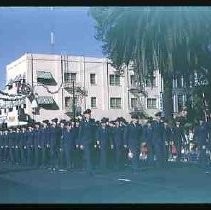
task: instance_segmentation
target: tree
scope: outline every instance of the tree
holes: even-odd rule
[[[103,42],[103,53],[112,61],[113,65],[116,69],[120,69],[133,63],[135,72],[142,83],[149,74],[152,79],[154,69],[159,69],[164,81],[164,110],[165,114],[168,118],[172,117],[173,106],[172,97],[172,79],[176,74],[183,75],[187,84],[191,83],[190,76],[197,72],[201,72],[203,67],[209,70],[210,66],[211,32],[211,12],[210,7],[99,7],[90,9],[90,15],[94,18],[96,25],[96,39]],[[211,79],[211,71],[208,71],[210,77]]]

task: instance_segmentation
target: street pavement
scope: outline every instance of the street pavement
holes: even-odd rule
[[[46,169],[41,169],[25,168],[18,166],[9,167],[4,164],[0,165],[0,203],[32,203],[39,204],[48,203],[52,204],[61,203],[71,203],[75,204],[88,203],[211,203],[211,172],[206,172],[195,165],[180,164],[178,165],[172,163],[164,168],[143,168],[137,173],[132,173],[129,169],[117,171],[102,173],[96,171],[93,176],[86,174],[85,171],[53,171]]]

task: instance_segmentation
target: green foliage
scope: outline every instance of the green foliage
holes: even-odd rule
[[[146,76],[151,75],[152,77],[154,69],[159,69],[164,79],[166,96],[169,107],[169,100],[172,100],[168,93],[171,92],[172,83],[171,82],[174,74],[184,75],[186,83],[190,82],[190,76],[197,72],[203,77],[205,75],[210,85],[211,79],[211,72],[210,68],[211,64],[211,7],[98,7],[96,8],[92,7],[89,12],[96,22],[96,38],[103,42],[103,52],[112,62],[115,68],[120,69],[124,66],[133,63],[135,72],[139,76],[139,80],[144,80]],[[201,116],[201,103],[198,97],[201,93],[197,92],[194,100],[193,111]],[[210,98],[207,103],[211,102]]]

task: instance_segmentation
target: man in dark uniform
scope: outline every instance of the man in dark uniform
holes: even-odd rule
[[[34,143],[34,165],[35,167],[39,167],[40,165],[40,158],[41,152],[40,139],[41,137],[40,126],[38,122],[34,124],[34,131],[33,129],[34,137],[33,139]]]
[[[80,124],[80,120],[78,119],[77,118],[75,125],[75,142],[74,157],[74,168],[77,169],[82,168],[82,159],[83,155],[82,154],[82,150],[80,148],[79,133]]]
[[[161,121],[161,112],[159,112],[155,114],[156,119],[157,120],[152,123],[152,137],[153,147],[155,152],[156,160],[156,166],[163,166],[164,160],[163,153],[163,149],[165,146],[164,140],[163,138],[164,126],[162,122]]]
[[[208,136],[208,131],[206,126],[204,122],[201,117],[201,119],[199,119],[199,123],[198,124],[195,128],[194,133],[194,139],[196,140],[199,150],[200,153],[199,158],[199,162],[201,167],[206,168],[207,166],[207,162],[206,151]]]
[[[152,134],[153,130],[152,126],[153,120],[151,116],[147,122],[147,124],[143,126],[143,137],[146,142],[148,151],[147,154],[147,161],[149,165],[152,165],[154,162],[154,157],[155,153],[153,145],[152,137],[153,133]]]
[[[47,151],[47,145],[49,145],[49,138],[50,140],[49,131],[49,126],[48,128],[49,121],[47,120],[42,123],[42,127],[40,127],[40,137],[39,144],[41,148],[41,167],[44,168],[45,168],[47,164],[46,162],[47,160],[46,161]]]
[[[79,135],[80,149],[82,149],[84,153],[83,156],[85,164],[86,171],[91,175],[93,174],[92,169],[93,169],[91,159],[91,147],[95,138],[95,123],[94,119],[91,119],[91,111],[92,110],[88,109],[84,112],[84,119],[81,121],[79,129]]]
[[[8,132],[9,142],[9,162],[10,164],[14,164],[15,162],[15,139],[16,141],[15,137],[15,133],[14,128],[9,128],[9,134]]]
[[[20,133],[20,153],[21,165],[25,165],[26,163],[26,150],[27,146],[26,144],[27,138],[26,127],[24,126],[22,126]]]
[[[58,153],[57,153],[58,151],[56,147],[57,134],[57,130],[55,130],[59,128],[57,126],[58,120],[57,118],[56,118],[52,120],[52,123],[49,130],[50,140],[49,145],[50,143],[50,168],[53,170],[55,170],[56,166],[56,162],[57,162],[56,158],[58,158]]]
[[[34,138],[33,125],[31,124],[28,125],[28,131],[27,129],[26,135],[27,143],[26,141],[27,149],[27,164],[28,166],[32,166],[33,160],[33,151],[34,145],[33,147]]]
[[[132,162],[132,166],[133,172],[137,172],[137,170],[139,167],[139,162],[140,148],[141,142],[142,128],[138,123],[138,119],[139,119],[138,115],[134,114],[132,114],[131,118],[132,120],[130,124],[129,124],[125,130],[124,135],[124,143],[128,148],[131,155]]]
[[[3,142],[3,129],[1,129],[0,132],[0,163],[3,162],[3,147],[4,149]]]
[[[5,162],[9,162],[9,140],[8,129],[4,129],[3,138],[4,145],[3,158]]]
[[[18,127],[16,128],[15,137],[15,160],[16,164],[20,164],[20,127]]]
[[[67,122],[65,125],[65,128],[63,134],[63,143],[62,145],[64,153],[65,159],[66,167],[68,170],[72,168],[73,164],[73,158],[75,143],[75,128],[72,126],[74,126],[71,122]]]
[[[182,146],[184,143],[186,139],[185,138],[184,130],[183,129],[180,125],[180,123],[179,118],[174,119],[176,120],[176,124],[173,129],[173,133],[174,143],[176,147],[177,155],[177,161],[180,161],[181,157],[181,152]]]
[[[122,162],[123,140],[123,134],[124,130],[122,126],[120,126],[120,120],[118,117],[115,121],[115,125],[112,129],[112,146],[114,147],[115,159],[115,167],[118,171],[121,167],[122,169]]]
[[[107,167],[107,163],[108,159],[107,154],[108,156],[109,142],[109,133],[108,126],[106,126],[107,120],[106,118],[102,118],[101,123],[102,124],[98,127],[96,136],[97,142],[98,146],[99,144],[100,158],[100,167],[102,171],[106,171],[105,170]]]

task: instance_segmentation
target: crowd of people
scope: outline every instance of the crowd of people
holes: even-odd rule
[[[5,162],[12,165],[16,164],[41,168],[48,168],[55,170],[62,168],[69,170],[73,170],[83,168],[91,175],[95,168],[105,171],[107,170],[122,169],[129,165],[133,172],[138,172],[144,161],[148,166],[163,167],[169,160],[182,161],[187,161],[195,155],[201,166],[206,167],[210,161],[211,139],[211,121],[206,122],[201,119],[199,119],[197,124],[191,128],[185,130],[178,118],[173,122],[169,122],[158,113],[156,114],[154,119],[151,118],[147,120],[141,119],[135,114],[131,115],[131,122],[127,122],[124,118],[120,117],[110,122],[108,118],[102,118],[100,122],[96,121],[91,118],[91,110],[87,109],[83,114],[83,118],[80,120],[60,121],[56,118],[50,121],[48,120],[14,128],[5,128],[0,130],[0,162]]]

